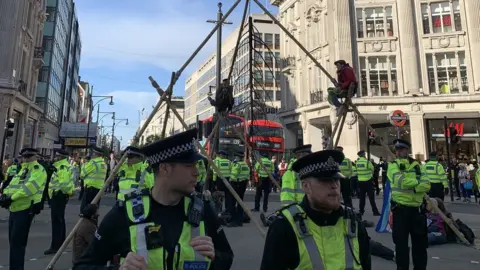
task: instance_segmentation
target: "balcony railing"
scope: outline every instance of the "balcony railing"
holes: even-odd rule
[[[44,55],[44,51],[43,47],[36,47],[34,48],[34,52],[33,63],[35,68],[39,69],[44,65],[44,61],[43,59]]]
[[[317,89],[310,92],[310,104],[314,104],[319,103],[324,101],[323,92],[323,91]]]

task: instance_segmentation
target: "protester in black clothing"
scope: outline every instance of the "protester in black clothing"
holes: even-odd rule
[[[388,162],[382,157],[380,157],[379,167],[382,171],[382,189],[384,192],[386,183],[388,181],[387,178],[387,172]]]
[[[373,171],[372,179],[373,185],[376,191],[376,195],[378,196],[380,192],[379,183],[379,177],[380,169],[379,164],[375,163],[373,159],[371,159],[372,164],[374,168],[374,173]]]
[[[364,270],[371,270],[370,241],[367,231],[355,212],[350,207],[343,207],[340,203],[340,181],[342,177],[339,165],[344,159],[344,154],[336,150],[326,150],[307,155],[301,158],[294,163],[292,168],[299,176],[305,196],[301,203],[287,206],[279,211],[277,218],[270,226],[266,239],[262,261],[261,270],[314,269],[356,269],[360,267]],[[345,248],[353,245],[346,241],[354,241],[356,237],[359,245],[359,249]],[[339,231],[346,232],[345,237],[324,237],[334,235]],[[315,243],[320,239],[321,245],[306,245],[307,241]]]
[[[230,269],[233,259],[233,253],[223,231],[217,221],[217,216],[210,203],[190,195],[194,192],[199,172],[196,167],[197,161],[203,157],[198,153],[192,140],[197,137],[197,129],[192,129],[146,146],[141,150],[152,166],[155,177],[155,184],[151,192],[145,190],[127,195],[124,203],[119,201],[105,217],[95,235],[96,239],[89,247],[86,253],[74,267],[75,270],[97,270],[104,269],[107,262],[117,255],[125,259],[119,269],[123,270],[136,269],[162,269],[166,270],[181,269],[207,269],[208,257],[211,261],[209,269]],[[136,231],[131,234],[130,226],[137,226]],[[205,234],[202,233],[202,223],[204,224]],[[133,240],[137,241],[132,245]]]
[[[457,159],[455,158],[453,158],[450,166],[451,166],[453,174],[453,178],[454,188],[456,189],[457,199],[458,200],[462,199],[461,198],[460,187],[459,175],[460,167]]]

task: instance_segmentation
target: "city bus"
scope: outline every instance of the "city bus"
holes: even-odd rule
[[[270,156],[275,155],[279,155],[284,153],[285,148],[283,132],[283,126],[279,123],[274,121],[268,120],[255,120],[251,121],[246,121],[245,130],[249,143],[252,147],[254,151],[263,152],[268,152]]]
[[[229,158],[233,159],[235,153],[238,152],[245,153],[245,146],[243,141],[234,129],[234,127],[238,127],[236,129],[244,135],[245,130],[243,128],[245,120],[241,117],[237,116],[233,114],[229,114],[227,117],[228,121],[222,121],[219,127],[220,130],[219,135],[219,151],[223,151],[227,152]],[[209,136],[213,130],[214,126],[213,121],[213,116],[209,117],[199,121],[199,127],[201,136],[200,143],[204,146],[208,153],[211,153],[211,148],[213,143],[207,140]],[[213,141],[213,135],[212,138]]]

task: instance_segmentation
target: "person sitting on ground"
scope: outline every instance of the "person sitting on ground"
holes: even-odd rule
[[[328,102],[337,108],[342,107],[342,103],[338,100],[347,96],[348,91],[351,85],[353,87],[353,91],[352,95],[355,95],[357,90],[358,85],[358,81],[354,69],[344,60],[339,60],[333,63],[337,66],[337,78],[338,82],[333,80],[332,82],[335,84],[335,87],[328,88]]]
[[[429,245],[439,245],[447,243],[447,236],[446,225],[444,221],[440,215],[434,209],[432,205],[438,206],[438,198],[430,198],[431,204],[427,204],[427,211],[428,209],[427,217],[427,221],[428,241]]]
[[[97,204],[90,204],[83,209],[80,216],[84,219],[77,231],[75,232],[73,242],[72,260],[73,264],[77,263],[79,259],[83,256],[89,245],[95,237],[95,233],[97,229],[98,217],[99,216]]]

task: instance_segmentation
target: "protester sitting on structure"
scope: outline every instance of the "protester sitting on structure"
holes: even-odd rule
[[[352,96],[356,94],[358,86],[358,81],[354,69],[344,60],[339,60],[334,63],[337,68],[337,82],[334,82],[335,86],[328,88],[328,102],[332,105],[338,108],[342,106],[342,104],[339,99],[346,98],[348,93],[349,88],[351,87],[353,91]]]
[[[428,204],[427,209],[428,210],[427,217],[427,221],[428,241],[429,245],[439,245],[447,243],[447,236],[446,225],[444,221],[441,217],[440,214],[436,213],[432,206],[433,205],[438,206],[438,199],[434,198],[430,198],[431,204]]]

